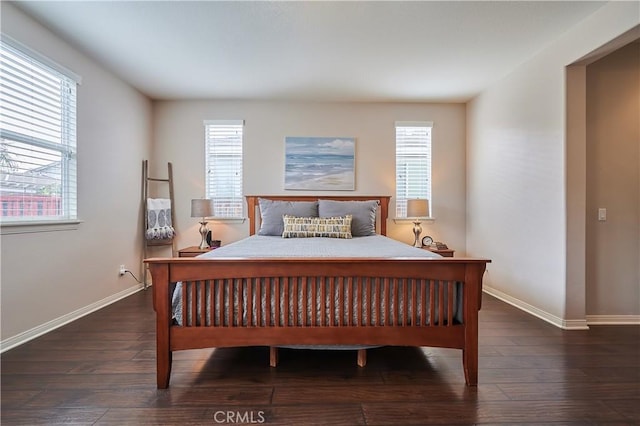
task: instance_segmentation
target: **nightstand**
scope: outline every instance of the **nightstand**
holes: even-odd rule
[[[178,257],[195,257],[201,254],[206,253],[216,248],[215,247],[205,249],[201,249],[197,246],[192,246],[190,247],[189,247],[178,250]]]
[[[428,250],[434,253],[436,253],[444,257],[454,257],[455,250],[451,249],[438,249],[434,247],[428,246],[423,246],[422,249]]]

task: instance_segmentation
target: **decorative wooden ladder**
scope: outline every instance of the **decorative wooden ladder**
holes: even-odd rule
[[[143,285],[145,290],[148,286],[147,281],[148,268],[144,261],[148,256],[150,247],[165,246],[171,246],[172,250],[172,257],[176,257],[175,236],[169,239],[148,240],[146,237],[146,232],[149,220],[147,208],[147,201],[150,195],[149,186],[149,182],[156,182],[168,184],[169,197],[171,202],[171,225],[175,228],[176,224],[175,217],[175,205],[172,166],[171,162],[167,163],[168,178],[149,177],[148,160],[143,160],[142,167],[142,202],[144,218],[144,225],[142,230],[143,258],[142,266],[143,270]]]

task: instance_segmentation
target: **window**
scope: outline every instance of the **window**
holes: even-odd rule
[[[396,218],[407,218],[406,204],[408,198],[425,198],[432,201],[431,190],[431,134],[433,123],[429,122],[396,122]]]
[[[0,89],[1,116],[0,125],[0,221],[4,223],[67,220],[77,220],[76,141],[76,88],[79,78],[56,64],[3,35],[0,45],[0,71],[2,78]]]
[[[244,122],[240,120],[214,120],[205,122],[205,139],[206,197],[214,200],[214,215],[218,218],[243,218],[243,208],[244,204],[242,187],[243,143],[243,128]]]

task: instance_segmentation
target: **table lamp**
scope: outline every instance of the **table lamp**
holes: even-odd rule
[[[413,231],[415,239],[414,242],[414,247],[421,247],[422,245],[420,237],[422,230],[420,219],[423,219],[429,217],[429,199],[407,199],[407,218],[413,219],[413,225],[414,223]]]
[[[209,248],[209,244],[207,242],[207,237],[208,231],[206,218],[214,215],[214,209],[213,200],[209,199],[191,199],[191,217],[199,217],[201,218],[199,231],[201,235],[201,242],[199,248],[203,250]]]

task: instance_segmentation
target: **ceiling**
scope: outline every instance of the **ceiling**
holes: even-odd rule
[[[425,1],[355,2],[187,1],[20,1],[15,5],[153,99],[262,99],[344,101],[465,102],[557,39],[560,35],[602,6],[605,2],[583,1],[523,1],[441,2]]]

